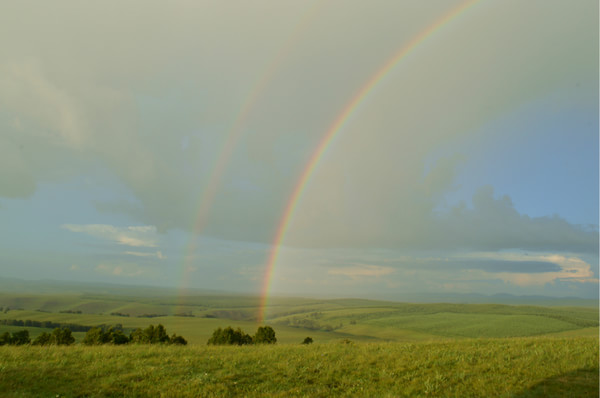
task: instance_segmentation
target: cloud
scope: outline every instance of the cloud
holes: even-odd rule
[[[430,195],[422,194],[429,189],[419,188],[403,197],[390,198],[382,193],[382,199],[374,195],[374,190],[360,184],[355,191],[332,193],[326,187],[320,195],[313,195],[301,204],[286,238],[286,243],[309,247],[372,247],[404,249],[493,250],[520,249],[538,251],[554,250],[575,252],[598,253],[598,231],[571,224],[558,216],[546,217],[529,217],[518,212],[507,195],[495,199],[492,187],[486,186],[479,189],[472,198],[472,206],[462,203],[445,211],[436,210]],[[397,199],[392,205],[384,203]],[[390,189],[390,195],[395,194],[395,189]],[[325,206],[324,200],[332,202]],[[351,205],[354,200],[359,203]]]
[[[60,227],[70,231],[80,233],[84,233],[94,237],[115,242],[121,245],[136,247],[156,247],[158,239],[156,227],[152,226],[140,226],[118,227],[102,224],[89,224],[85,225],[65,224]]]
[[[271,243],[301,172],[329,128],[364,84],[399,50],[459,4],[442,2],[438,7],[409,5],[400,1],[367,7],[360,1],[324,4],[314,14],[303,1],[276,7],[271,0],[240,4],[234,12],[227,3],[197,4],[185,2],[144,4],[143,16],[138,2],[123,4],[118,14],[105,4],[68,3],[69,13],[49,3],[33,8],[14,3],[0,17],[0,155],[0,197],[31,197],[40,181],[60,181],[103,167],[113,180],[100,182],[117,197],[97,203],[99,210],[124,214],[156,230],[146,231],[103,225],[64,225],[66,229],[133,247],[156,247],[156,233],[176,229],[191,230],[201,206],[209,207],[207,218],[196,228],[209,237]],[[598,232],[582,230],[559,217],[531,218],[516,211],[507,197],[495,198],[488,187],[473,196],[473,206],[457,206],[442,214],[436,210],[445,193],[452,191],[456,168],[470,153],[438,154],[445,146],[487,135],[481,126],[537,99],[559,92],[552,109],[580,103],[597,103],[597,6],[591,2],[574,7],[567,2],[533,2],[516,6],[508,2],[473,7],[410,53],[354,112],[318,166],[302,196],[284,243],[295,247],[424,248],[496,250],[513,248],[597,252]],[[231,140],[236,144],[222,171],[215,169]],[[239,125],[239,138],[230,134],[242,110],[249,110]],[[214,196],[206,186],[218,175]]]
[[[486,254],[472,254],[473,257],[481,256],[484,262],[491,258],[500,258],[500,260],[491,260],[495,263],[498,261],[504,265],[492,271],[492,269],[487,269],[479,276],[486,275],[484,277],[495,278],[520,286],[544,285],[558,281],[567,282],[590,283],[598,283],[599,279],[595,276],[590,264],[577,257],[557,254],[550,254],[524,255],[516,253],[488,253]],[[533,272],[528,266],[523,266],[523,263],[534,263],[538,269]],[[539,266],[544,263],[553,269],[540,270]],[[511,263],[515,265],[514,269],[510,270],[506,270],[506,265]]]
[[[519,214],[515,209],[510,198],[506,195],[500,198],[494,198],[492,187],[487,186],[479,189],[472,198],[473,207],[469,208],[464,204],[453,207],[449,213],[441,215],[434,220],[433,226],[436,230],[437,243],[441,243],[448,247],[469,248],[479,250],[519,249],[540,251],[547,250],[581,251],[591,253],[598,252],[598,232],[571,224],[558,216],[532,218],[526,215]]]
[[[160,260],[166,259],[167,257],[163,255],[161,251],[157,251],[153,253],[149,252],[143,252],[127,251],[123,254],[140,257],[155,257],[159,259]]]

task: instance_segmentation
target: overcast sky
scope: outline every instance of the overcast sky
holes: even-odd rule
[[[0,7],[0,265],[1,276],[207,288],[260,293],[276,233],[297,185],[324,136],[356,96],[396,54],[422,38],[357,104],[313,171],[290,221],[271,280],[272,293],[361,296],[403,296],[422,292],[542,294],[556,296],[598,297],[598,2],[594,0],[562,1],[479,1],[460,9],[464,1],[260,1],[102,1],[4,2]]]

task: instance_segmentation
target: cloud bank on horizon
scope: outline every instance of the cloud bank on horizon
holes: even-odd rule
[[[395,53],[465,2],[336,2],[288,3],[260,1],[237,4],[182,2],[62,2],[31,7],[17,3],[0,6],[0,203],[1,268],[14,277],[42,276],[161,284],[257,291],[277,228],[299,178],[328,128],[365,84]],[[288,228],[271,286],[275,292],[368,294],[409,290],[598,296],[598,2],[499,2],[480,0],[449,21],[402,59],[355,109],[310,178]]]

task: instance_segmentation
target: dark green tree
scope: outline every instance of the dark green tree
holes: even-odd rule
[[[251,336],[245,333],[238,327],[235,331],[232,327],[228,327],[224,329],[219,328],[214,331],[212,337],[208,340],[207,344],[212,345],[245,345],[252,344],[253,340]]]
[[[302,344],[311,344],[313,343],[313,339],[311,337],[307,337],[303,340]]]
[[[82,343],[86,345],[100,345],[109,343],[112,339],[110,333],[106,332],[99,327],[94,327],[87,331]]]
[[[162,324],[160,324],[155,327],[151,325],[144,329],[143,330],[139,328],[132,332],[130,336],[130,341],[133,343],[144,344],[148,344],[169,343],[170,341],[169,337],[166,330]]]
[[[12,333],[12,336],[10,340],[10,344],[15,345],[20,345],[29,344],[31,341],[28,330],[23,330]]]
[[[136,329],[130,333],[129,340],[132,344],[133,343],[139,344],[148,343],[144,338],[144,334],[142,328],[138,328]]]
[[[32,344],[35,345],[47,345],[51,344],[51,334],[47,332],[42,332],[37,338],[33,340]]]
[[[55,328],[51,335],[51,344],[60,345],[69,345],[74,344],[75,340],[70,329],[68,328]]]
[[[160,343],[168,343],[170,340],[165,328],[162,324],[159,324],[154,328],[154,332],[152,338],[152,342],[153,344]]]
[[[272,327],[268,326],[262,326],[264,327],[259,327],[253,339],[254,343],[259,344],[273,344],[277,342],[277,339],[275,335],[275,332]]]
[[[175,334],[173,334],[170,338],[170,343],[176,345],[187,345],[187,341],[181,336],[179,336]]]
[[[8,345],[11,344],[11,336],[9,332],[5,332],[0,335],[0,346],[4,345]]]
[[[123,333],[123,331],[118,329],[114,330],[111,328],[109,331],[111,338],[111,342],[116,345],[121,345],[126,344],[129,342],[129,338]]]

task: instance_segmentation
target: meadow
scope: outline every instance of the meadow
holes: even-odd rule
[[[300,396],[323,397],[331,396],[408,397],[431,396],[466,397],[524,397],[541,396],[598,397],[598,338],[560,338],[534,337],[505,339],[472,339],[411,343],[366,343],[336,342],[307,345],[240,346],[135,346],[1,347],[0,352],[0,389],[5,397],[104,397],[137,396],[183,397],[272,396],[277,397]]]
[[[266,311],[265,323],[276,329],[278,341],[284,344],[297,344],[308,336],[321,343],[349,339],[354,341],[375,342],[395,341],[400,342],[426,341],[445,339],[522,337],[567,333],[571,336],[598,336],[598,307],[550,307],[519,305],[439,303],[427,304],[402,303],[356,299],[333,299],[321,300],[301,298],[274,298]],[[100,294],[32,294],[0,293],[0,320],[47,321],[91,326],[120,324],[127,331],[161,323],[172,333],[184,336],[190,344],[205,344],[214,329],[228,326],[239,327],[251,334],[257,329],[258,297],[230,295],[160,296],[153,297]],[[0,333],[10,327],[0,324]],[[80,340],[83,334],[78,332],[75,337]],[[29,328],[32,336],[39,332]]]
[[[233,326],[253,335],[257,327],[258,299],[254,297],[217,295],[169,296],[91,294],[30,294],[0,293],[0,323],[14,320],[45,321],[90,326],[120,324],[127,331],[161,323],[172,333],[184,336],[190,344],[184,347],[155,345],[99,346],[0,346],[0,392],[6,397],[69,396],[107,397],[114,396],[385,396],[489,396],[512,397],[547,396],[598,396],[598,307],[439,303],[419,304],[353,299],[274,298],[267,309],[265,323],[276,329],[277,345],[218,347],[205,345],[212,332],[219,327]],[[50,329],[0,325],[0,332],[28,329],[33,337]],[[314,344],[300,345],[307,335],[314,339]],[[73,334],[79,343],[86,333],[78,332]]]

